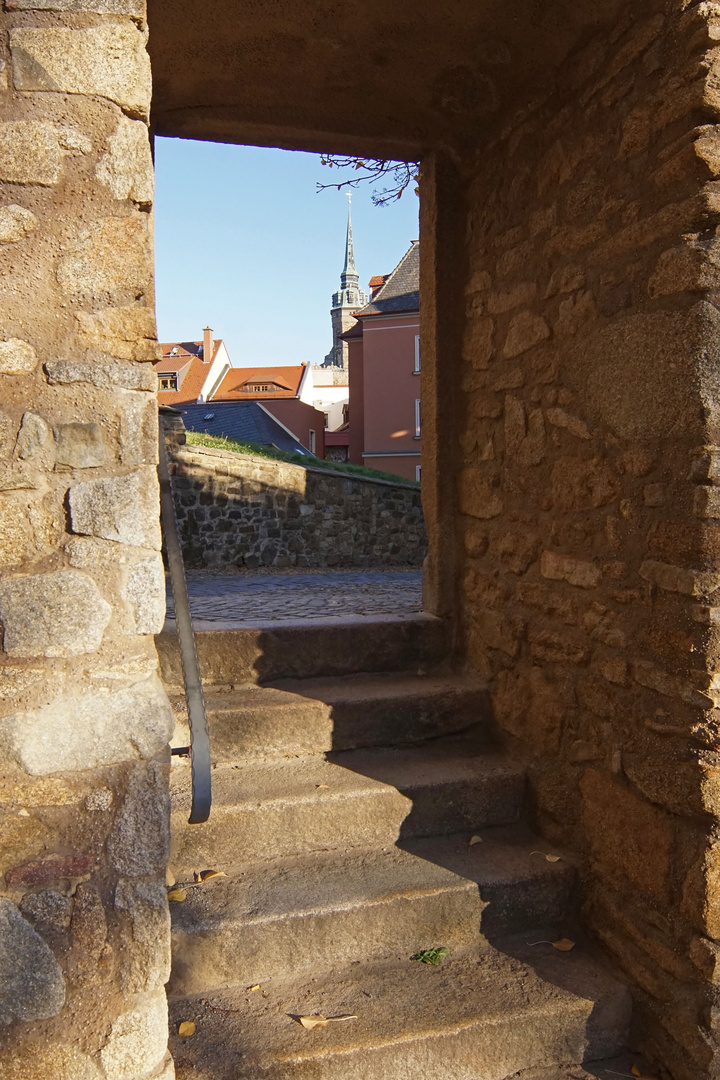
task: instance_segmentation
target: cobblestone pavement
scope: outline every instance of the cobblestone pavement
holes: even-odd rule
[[[234,574],[193,571],[187,572],[188,590],[193,624],[198,630],[246,627],[259,627],[285,622],[297,622],[302,620],[329,621],[364,618],[409,616],[422,611],[421,571],[366,571],[255,573]],[[169,583],[166,629],[174,629],[174,611]]]

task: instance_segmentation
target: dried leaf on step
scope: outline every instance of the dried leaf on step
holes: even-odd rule
[[[566,938],[562,938],[552,943],[555,949],[562,952],[569,952],[574,948],[576,943],[572,940]]]
[[[195,882],[200,883],[204,882],[216,877],[222,876],[226,876],[225,872],[212,869],[202,871],[193,873]]]
[[[637,1066],[633,1065],[630,1070],[632,1075],[638,1079],[636,1080],[657,1080],[657,1078],[641,1072]]]
[[[165,883],[167,887],[173,887],[176,883],[176,879],[173,873],[169,867],[166,870],[166,878]]]
[[[483,838],[478,835],[473,835],[468,842],[468,846],[472,847],[473,846],[479,843],[483,843]]]
[[[542,855],[547,862],[553,863],[561,861],[561,856],[554,854],[546,853],[538,850],[531,852],[531,856],[534,855]]]
[[[412,956],[411,959],[424,964],[438,965],[449,955],[449,951],[445,946],[436,948],[421,950]]]
[[[178,1035],[181,1037],[186,1038],[194,1035],[196,1028],[195,1022],[190,1021],[183,1021],[178,1028]]]
[[[329,790],[330,786],[326,784],[316,784],[316,788],[319,789],[324,789]]]
[[[357,1015],[344,1015],[333,1017],[325,1017],[320,1014],[312,1014],[314,1015],[302,1016],[298,1018],[300,1024],[305,1028],[311,1030],[317,1027],[321,1027],[333,1022],[340,1022],[357,1019]]]
[[[180,886],[169,891],[167,895],[168,901],[173,902],[181,902],[187,899],[187,893],[185,889]]]
[[[252,992],[257,991],[261,989],[261,984],[255,984],[246,988],[247,993],[248,992]]]

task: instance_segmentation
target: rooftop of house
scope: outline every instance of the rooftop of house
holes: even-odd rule
[[[158,399],[160,404],[175,406],[196,401],[207,378],[209,365],[215,358],[222,344],[222,339],[215,339],[212,356],[206,361],[203,355],[203,341],[160,343],[163,355],[161,359],[153,362],[159,380]],[[174,380],[176,387],[163,389],[163,375],[169,384]]]
[[[187,405],[180,409],[187,430],[230,439],[243,443],[251,443],[272,446],[285,451],[307,454],[307,450],[271,415],[258,402],[245,400],[229,402],[218,402],[214,400],[208,403]]]
[[[277,398],[294,398],[298,396],[306,364],[296,366],[280,367],[232,368],[226,374],[217,390],[212,396],[213,401],[225,400],[229,401]]]
[[[419,311],[420,294],[419,289],[419,241],[413,241],[411,246],[394,270],[385,277],[384,283],[374,291],[372,301],[356,313],[358,317]],[[371,279],[371,289],[376,281],[382,281],[383,276],[379,275]]]

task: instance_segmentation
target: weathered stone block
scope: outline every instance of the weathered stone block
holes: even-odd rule
[[[556,460],[551,473],[552,496],[555,509],[561,512],[576,510],[596,509],[608,505],[620,494],[620,482],[608,463],[600,458],[583,459],[571,457],[563,457]]]
[[[143,882],[120,880],[115,891],[115,908],[128,916],[132,928],[121,972],[125,992],[140,993],[160,988],[169,980],[171,959],[170,948],[170,916],[166,890],[162,882]]]
[[[546,410],[546,417],[549,423],[556,427],[564,429],[577,438],[585,440],[589,440],[591,436],[586,424],[577,417],[567,413],[564,409],[558,408],[550,408]]]
[[[60,178],[64,155],[59,139],[59,130],[50,124],[34,121],[16,121],[0,124],[0,179],[11,183],[32,184],[51,186],[57,183]]]
[[[610,880],[625,879],[643,891],[652,893],[663,900],[667,899],[668,881],[672,860],[674,838],[670,816],[641,799],[610,775],[595,769],[586,769],[580,783],[583,800],[583,818],[592,853],[595,870]]]
[[[156,557],[132,563],[128,566],[126,581],[122,593],[123,597],[130,606],[133,612],[134,632],[142,634],[159,634],[164,626],[166,603],[165,575],[162,559],[158,554]]]
[[[48,361],[45,365],[49,385],[58,385],[87,382],[101,389],[111,389],[115,386],[130,390],[147,391],[155,391],[157,384],[157,377],[150,363],[134,363],[101,354],[96,354],[85,361],[63,360]]]
[[[507,357],[513,357],[524,353],[550,336],[550,330],[545,320],[529,311],[524,311],[513,317],[505,341],[502,354]]]
[[[474,318],[467,321],[464,337],[462,353],[464,361],[470,364],[474,369],[479,371],[488,369],[493,353],[494,320],[490,318]]]
[[[15,89],[23,91],[48,91],[104,96],[131,114],[143,118],[147,117],[150,97],[150,65],[145,46],[145,36],[131,23],[115,23],[81,29],[59,28],[15,28],[9,33]]]
[[[34,349],[29,343],[19,339],[11,339],[4,341],[0,341],[0,374],[28,374],[33,372],[37,365],[37,356]]]
[[[533,282],[525,282],[510,289],[492,293],[487,299],[487,309],[493,315],[502,314],[532,302],[537,297],[537,284]]]
[[[125,877],[132,878],[164,873],[168,862],[170,841],[169,828],[170,803],[166,779],[160,766],[156,764],[136,766],[130,780],[123,805],[117,817],[107,844],[108,854],[112,867]]]
[[[57,279],[64,292],[74,300],[99,304],[127,304],[150,290],[152,271],[152,252],[147,215],[135,213],[127,217],[107,217],[94,222],[84,228],[71,249],[58,262]]]
[[[37,220],[34,214],[27,209],[16,204],[11,204],[0,208],[0,243],[18,243],[37,227]]]
[[[157,496],[157,481],[153,470],[145,468],[126,476],[82,482],[72,485],[69,492],[70,519],[73,532],[84,535],[89,535],[132,545],[160,549],[161,542]]]
[[[552,274],[545,293],[545,300],[559,294],[563,294],[576,291],[584,287],[586,279],[584,270],[580,267],[571,265],[558,268]]]
[[[105,601],[91,578],[77,570],[63,570],[55,573],[9,577],[0,583],[0,618],[4,626],[3,648],[10,656],[71,656],[95,651],[99,646],[112,613],[110,605]]]
[[[43,454],[47,458],[52,451],[52,432],[43,418],[31,412],[26,412],[23,416],[15,447],[15,455],[22,460],[32,460]]]
[[[141,19],[145,17],[145,0],[5,0],[6,9],[10,11],[17,10],[82,11],[94,12],[100,14],[112,14],[129,16]]]
[[[46,1019],[57,1015],[62,1009],[65,999],[65,985],[61,969],[47,945],[9,899],[0,897],[0,1024],[8,1024],[17,1019],[25,1022]]]
[[[98,179],[109,187],[115,197],[120,200],[131,198],[137,204],[146,206],[152,204],[154,191],[154,174],[147,128],[143,122],[121,117],[116,131],[109,139],[107,152],[99,162],[96,173]]]
[[[155,320],[152,308],[138,304],[117,307],[107,308],[95,313],[77,312],[75,316],[81,335],[90,346],[95,346],[108,354],[105,358],[116,357],[124,360],[147,361],[161,358],[156,338]],[[157,390],[157,376],[151,368],[154,381],[151,385],[127,386],[131,389]],[[117,370],[113,367],[113,379]],[[143,372],[144,377],[148,378],[147,372]]]
[[[71,423],[59,425],[55,430],[55,456],[56,466],[65,466],[69,468],[93,468],[101,466],[108,457],[108,452],[100,426],[96,423]]]
[[[535,535],[521,530],[505,531],[492,537],[490,545],[491,554],[503,563],[516,574],[524,574],[538,556],[541,544],[540,539]]]
[[[148,1075],[162,1063],[166,1055],[168,1034],[167,999],[163,988],[143,997],[134,1007],[122,1014],[113,1022],[109,1037],[101,1052],[101,1059],[106,1075],[114,1080],[137,1080]]]
[[[468,467],[461,472],[458,481],[458,494],[461,513],[481,519],[491,519],[498,516],[502,511],[503,504],[497,493],[489,486],[483,470],[475,467]]]
[[[157,677],[153,676],[115,691],[104,689],[56,699],[41,709],[13,714],[0,720],[0,742],[6,755],[15,760],[33,775],[93,768],[139,758],[150,758],[161,753],[170,739],[174,724],[172,712],[164,690]]]
[[[561,734],[564,711],[556,686],[547,677],[541,668],[533,666],[529,668],[517,668],[511,671],[503,671],[499,674],[493,700],[494,712],[498,722],[503,728],[522,740],[534,751],[540,753],[552,753],[557,751]]]
[[[703,573],[652,560],[647,560],[641,564],[639,572],[644,579],[653,583],[664,590],[692,596],[708,596],[715,592],[720,585],[720,575],[711,573]]]
[[[4,1080],[38,1080],[42,1077],[46,1080],[105,1080],[100,1071],[91,1058],[76,1048],[61,1042],[43,1042],[43,1046],[25,1043],[20,1056],[14,1048],[7,1055],[0,1052],[0,1074]]]
[[[553,580],[563,580],[572,585],[584,588],[593,588],[598,584],[602,576],[602,571],[600,567],[591,562],[544,550],[541,557],[541,573],[543,577]]]
[[[505,398],[505,418],[504,429],[506,454],[519,465],[537,465],[543,461],[546,450],[546,436],[544,418],[541,409],[526,409],[524,403],[509,393]]]

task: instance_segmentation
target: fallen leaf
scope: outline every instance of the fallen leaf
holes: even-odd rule
[[[181,902],[187,899],[187,893],[185,889],[180,886],[169,891],[167,895],[168,901],[173,902]]]
[[[176,879],[172,871],[168,867],[166,870],[166,880],[165,882],[167,887],[173,887],[176,883]]]
[[[483,838],[478,835],[473,835],[468,842],[468,846],[473,846],[479,843],[483,843]]]
[[[531,856],[537,854],[542,855],[547,862],[553,863],[561,861],[561,856],[554,854],[549,854],[538,850],[531,852]]]
[[[198,884],[219,876],[226,876],[225,872],[211,869],[210,869],[194,873],[194,879]]]
[[[344,1015],[333,1017],[325,1017],[320,1014],[312,1014],[314,1015],[302,1016],[297,1019],[304,1028],[311,1030],[317,1027],[324,1026],[332,1022],[340,1022],[357,1019],[357,1015]]]
[[[326,784],[316,784],[316,788],[319,789],[325,789],[329,790],[330,786]]]
[[[261,988],[261,984],[255,984],[246,988],[247,992],[251,992],[260,990]]]
[[[552,944],[555,949],[562,952],[570,952],[575,946],[575,942],[566,938],[562,938],[552,943]]]
[[[189,1021],[183,1021],[178,1028],[178,1036],[185,1038],[194,1035],[196,1028],[195,1022]]]
[[[448,956],[449,950],[445,947],[421,950],[410,958],[420,963],[429,964],[437,966]]]

